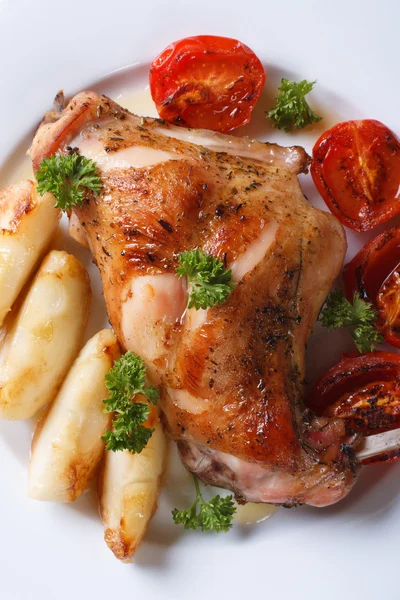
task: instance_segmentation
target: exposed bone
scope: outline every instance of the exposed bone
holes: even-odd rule
[[[382,433],[366,437],[364,440],[357,453],[357,458],[361,461],[383,454],[391,453],[396,450],[400,449],[400,429]]]

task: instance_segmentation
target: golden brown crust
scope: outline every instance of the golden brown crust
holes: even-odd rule
[[[37,204],[36,186],[31,180],[26,180],[18,183],[10,185],[0,190],[0,230],[3,234],[8,233],[12,234],[16,231],[23,215],[27,214],[33,210]]]

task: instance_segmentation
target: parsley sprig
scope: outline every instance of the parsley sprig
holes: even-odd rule
[[[172,513],[173,519],[176,524],[183,524],[185,529],[200,529],[203,531],[227,532],[232,526],[233,515],[237,511],[231,495],[224,497],[217,495],[212,498],[209,502],[205,501],[201,493],[199,483],[197,477],[193,476],[196,493],[196,498],[192,506],[186,510],[173,509]]]
[[[222,260],[210,254],[205,254],[200,248],[183,252],[178,257],[179,266],[175,269],[179,277],[183,277],[187,276],[191,290],[188,308],[203,309],[224,303],[233,289],[232,273],[230,269],[226,269]]]
[[[65,211],[76,206],[81,206],[85,198],[85,194],[88,189],[98,195],[102,187],[102,182],[95,162],[75,153],[65,155],[54,155],[42,160],[36,173],[36,177],[38,184],[37,189],[39,194],[43,195],[46,192],[52,192],[57,200],[55,206]]]
[[[150,413],[150,409],[147,403],[133,401],[137,394],[144,395],[151,404],[156,405],[158,398],[158,390],[152,386],[146,386],[146,368],[141,357],[131,352],[128,352],[116,361],[113,367],[106,376],[106,386],[109,392],[109,398],[104,400],[105,412],[112,412],[116,414],[113,423],[113,431],[107,430],[102,438],[106,443],[106,449],[112,451],[127,450],[134,454],[140,453],[147,444],[154,430],[143,425]]]
[[[353,303],[350,303],[339,290],[334,290],[328,295],[325,305],[321,313],[320,319],[323,325],[329,329],[334,329],[344,327],[349,330],[356,345],[360,353],[364,353],[375,349],[375,344],[380,344],[383,340],[381,334],[377,331],[376,326],[377,312],[371,303],[363,300],[356,292],[353,296]]]
[[[269,118],[274,121],[275,126],[279,129],[283,129],[287,132],[296,129],[301,129],[312,123],[320,121],[322,117],[315,114],[306,101],[305,96],[312,91],[316,81],[310,82],[303,80],[298,83],[283,78],[278,89],[279,93],[275,99],[277,105],[266,113]]]

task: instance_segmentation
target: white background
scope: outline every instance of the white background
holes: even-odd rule
[[[30,436],[30,424],[0,424],[0,600],[95,598],[102,600],[130,597],[144,599],[264,598],[285,599],[332,600],[340,598],[396,599],[400,597],[398,572],[400,528],[400,465],[366,468],[352,494],[339,505],[323,510],[304,508],[281,510],[267,522],[219,536],[183,532],[169,521],[167,497],[132,565],[119,565],[102,541],[102,531],[96,511],[94,494],[88,494],[73,506],[54,506],[27,500],[26,489]],[[120,67],[136,63],[146,65],[168,43],[181,37],[202,33],[226,35],[239,38],[253,48],[266,65],[270,86],[264,99],[269,99],[280,76],[318,80],[314,99],[326,119],[320,129],[285,139],[258,123],[255,132],[268,139],[280,139],[285,143],[304,143],[308,150],[323,128],[340,119],[371,117],[381,120],[400,135],[398,41],[400,6],[396,0],[324,1],[203,0],[199,2],[69,0],[65,3],[46,0],[0,0],[0,113],[1,117],[0,160],[4,161],[39,120],[60,87],[70,95]],[[317,332],[310,345],[310,378],[338,359],[338,345],[349,343],[333,334],[330,339]],[[350,234],[351,252],[368,238]],[[309,177],[302,181],[307,194],[314,195]],[[132,87],[145,85],[139,74]]]

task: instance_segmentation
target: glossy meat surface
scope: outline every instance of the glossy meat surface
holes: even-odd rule
[[[100,270],[110,319],[122,346],[140,354],[148,365],[153,381],[162,385],[161,405],[167,430],[178,444],[184,464],[205,481],[232,489],[239,498],[252,501],[325,506],[342,498],[354,483],[358,465],[340,420],[317,419],[303,406],[305,345],[326,294],[341,267],[346,247],[343,230],[335,218],[310,206],[301,191],[296,174],[307,169],[308,157],[300,147],[284,148],[224,135],[167,126],[162,121],[134,116],[104,96],[85,91],[74,98],[58,120],[40,127],[31,150],[35,169],[43,157],[73,147],[99,164],[104,187],[99,198],[88,198],[83,207],[75,209],[70,228],[76,238],[89,245]],[[232,271],[237,286],[225,304],[205,310],[187,309],[188,289],[175,273],[179,252],[196,247],[220,257]]]

